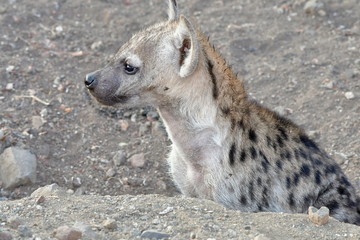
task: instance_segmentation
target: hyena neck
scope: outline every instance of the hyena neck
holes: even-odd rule
[[[182,79],[189,84],[184,83],[182,91],[181,98],[170,99],[166,104],[159,105],[158,109],[163,119],[170,137],[174,144],[183,146],[192,145],[201,148],[199,145],[213,145],[222,146],[232,126],[231,122],[226,120],[227,115],[232,115],[244,109],[248,107],[247,97],[242,83],[238,80],[219,53],[212,47],[207,39],[202,34],[198,33],[198,39],[200,43],[202,51],[197,71],[187,79]]]

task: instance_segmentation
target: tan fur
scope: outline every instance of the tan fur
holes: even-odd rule
[[[119,51],[111,63],[98,71],[87,75],[85,83],[94,97],[102,103],[121,107],[151,105],[157,107],[173,145],[168,160],[172,177],[182,193],[188,196],[210,199],[230,208],[246,211],[264,211],[305,212],[311,204],[317,207],[328,206],[332,215],[342,221],[360,224],[360,215],[354,189],[334,161],[310,139],[306,135],[299,127],[249,99],[242,84],[227,65],[225,61],[200,32],[195,30],[187,19],[179,14],[174,0],[169,0],[169,20],[151,27],[133,36]]]

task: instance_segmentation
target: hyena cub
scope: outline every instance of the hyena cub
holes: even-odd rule
[[[150,105],[157,107],[172,143],[172,147],[168,160],[173,178],[181,192],[187,196],[210,199],[232,209],[255,212],[266,211],[304,213],[311,204],[316,207],[327,206],[330,210],[331,215],[339,220],[360,225],[360,214],[359,201],[356,197],[354,189],[337,164],[305,134],[303,130],[288,120],[248,99],[243,86],[203,34],[193,28],[192,24],[183,16],[179,14],[175,0],[169,0],[169,20],[150,27],[136,34],[120,49],[111,62],[101,69],[86,75],[85,84],[93,96],[101,103],[114,106],[127,107]]]

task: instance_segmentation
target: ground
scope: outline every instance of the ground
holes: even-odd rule
[[[166,1],[160,0],[98,0],[48,1],[0,0],[0,127],[5,135],[1,140],[5,146],[16,145],[30,150],[36,154],[38,161],[37,182],[30,186],[23,186],[13,190],[1,189],[0,197],[14,199],[27,196],[38,187],[53,183],[80,193],[102,195],[143,194],[155,193],[170,196],[179,195],[170,178],[165,159],[170,143],[162,132],[154,109],[147,107],[140,109],[109,109],[96,104],[86,92],[83,82],[85,75],[105,65],[108,59],[137,31],[156,22],[166,19]],[[183,13],[188,16],[197,27],[203,30],[239,76],[244,79],[245,85],[252,98],[288,117],[305,129],[340,165],[360,194],[360,18],[359,0],[335,1],[316,1],[316,7],[303,10],[307,0],[271,1],[222,0],[217,1],[183,0],[178,2]],[[128,160],[135,154],[144,153],[145,166],[137,167]],[[125,155],[124,161],[114,165],[114,156],[118,159],[119,151]]]

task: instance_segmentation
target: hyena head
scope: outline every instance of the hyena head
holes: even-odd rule
[[[197,70],[199,59],[199,46],[195,31],[190,22],[184,17],[179,15],[176,2],[175,0],[169,0],[168,20],[150,27],[134,35],[128,42],[123,45],[112,60],[104,67],[85,76],[85,85],[93,96],[101,103],[107,105],[133,106],[144,105],[158,105],[167,94],[172,87],[191,75]]]

